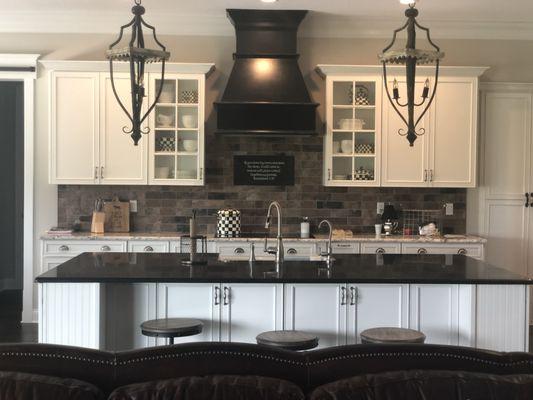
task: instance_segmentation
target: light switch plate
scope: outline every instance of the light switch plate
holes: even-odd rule
[[[377,202],[377,214],[382,215],[384,211],[384,202]]]
[[[454,207],[453,203],[446,203],[445,206],[445,215],[450,216],[454,214]]]
[[[130,212],[135,213],[139,212],[138,211],[138,207],[137,200],[129,200],[130,206]]]

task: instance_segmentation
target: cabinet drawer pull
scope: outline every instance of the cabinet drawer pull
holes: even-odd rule
[[[526,208],[529,207],[529,193],[526,192],[525,194],[526,200],[525,205],[524,205]]]
[[[104,252],[110,251],[112,249],[107,245],[105,245],[101,247],[101,251]]]
[[[353,246],[350,244],[345,244],[340,243],[333,245],[338,248],[350,248]]]
[[[292,248],[290,248],[287,250],[287,254],[294,255],[298,253],[296,249]]]
[[[354,306],[355,304],[356,306],[357,298],[357,290],[354,286],[350,287],[350,294],[351,296],[350,305]]]
[[[375,252],[377,254],[382,254],[386,253],[385,249],[380,247],[381,248],[377,248]]]
[[[61,245],[59,248],[60,251],[69,251],[69,246],[65,245]]]
[[[94,178],[96,181],[98,178],[98,167],[95,167],[95,171]]]
[[[235,248],[234,251],[235,254],[243,254],[245,252],[243,248],[239,247],[237,248]]]
[[[214,289],[214,305],[220,305],[220,289],[217,285]]]
[[[346,289],[345,287],[341,287],[341,298],[340,305],[346,305]]]
[[[417,252],[417,254],[427,254],[427,250],[424,248],[419,248]]]
[[[228,287],[224,287],[223,290],[223,305],[227,305],[229,304],[230,296],[230,289]]]
[[[465,255],[469,252],[464,248],[460,248],[457,252],[457,254],[461,255]]]
[[[102,165],[100,175],[101,179],[104,179],[104,168]]]
[[[428,176],[428,170],[424,170],[424,182],[427,182]]]
[[[147,247],[144,247],[143,251],[148,252],[152,252],[154,251],[153,247],[149,246],[145,246]]]

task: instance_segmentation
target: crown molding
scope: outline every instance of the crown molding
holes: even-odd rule
[[[93,61],[71,60],[40,60],[39,64],[43,66],[46,70],[77,72],[109,72],[109,61]],[[165,65],[165,73],[196,74],[208,75],[213,72],[215,68],[215,64],[211,63],[177,63],[167,62]],[[129,72],[129,64],[125,62],[114,63],[114,71],[119,72]],[[145,68],[146,72],[161,72],[161,63],[156,64],[148,64]]]
[[[37,61],[41,54],[22,54],[0,53],[0,68],[35,68],[37,64]]]
[[[382,75],[383,69],[383,65],[334,65],[318,64],[315,69],[318,74],[323,78],[330,76],[370,75]],[[445,77],[445,76],[460,77],[479,77],[490,67],[470,66],[441,66],[439,69],[439,75]],[[387,72],[394,73],[405,73],[405,66],[391,65],[387,67]],[[417,66],[417,72],[429,71],[433,72],[435,68],[432,66]]]
[[[119,27],[128,21],[128,13],[87,11],[83,12],[67,11],[63,12],[45,11],[17,12],[7,11],[0,13],[0,32],[11,33],[87,33],[118,34]],[[301,37],[325,38],[390,38],[393,30],[403,23],[403,18],[388,19],[360,16],[344,16],[311,11],[303,22],[299,32]],[[480,39],[533,40],[533,22],[465,21],[421,20],[422,24],[430,27],[433,39]],[[146,15],[147,22],[157,27],[158,35],[217,36],[234,36],[234,29],[224,13],[216,14],[195,14],[183,15],[168,13],[164,14],[148,11]]]

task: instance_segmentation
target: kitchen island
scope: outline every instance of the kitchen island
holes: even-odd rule
[[[318,334],[322,347],[360,342],[359,332],[370,327],[385,326],[408,327],[424,331],[430,343],[462,345],[505,351],[526,351],[528,346],[528,279],[472,258],[460,255],[409,255],[405,254],[335,255],[335,261],[328,269],[324,261],[285,261],[277,271],[273,261],[220,261],[217,255],[208,256],[208,265],[188,266],[181,263],[188,255],[172,253],[84,253],[35,278],[39,284],[39,338],[41,342],[65,344],[117,350],[165,343],[141,336],[139,325],[144,320],[167,317],[189,317],[201,319],[205,325],[201,335],[185,338],[181,341],[229,341],[254,342],[255,336],[263,331],[278,329],[299,329]]]

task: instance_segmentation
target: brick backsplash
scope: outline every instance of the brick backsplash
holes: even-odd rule
[[[322,137],[291,138],[218,137],[212,134],[206,136],[206,185],[202,187],[162,186],[59,185],[58,190],[58,225],[71,226],[78,217],[82,222],[82,230],[89,230],[92,207],[96,198],[110,199],[116,195],[122,200],[137,199],[139,212],[132,214],[132,231],[188,231],[188,221],[193,209],[197,209],[200,233],[214,234],[216,225],[216,210],[230,206],[242,211],[242,232],[262,232],[267,208],[271,200],[280,201],[283,213],[283,228],[285,233],[299,233],[301,217],[308,216],[314,229],[322,219],[328,218],[336,228],[352,229],[355,233],[373,233],[376,220],[376,201],[390,202],[400,209],[437,209],[447,202],[454,202],[454,216],[444,217],[444,229],[446,233],[466,233],[466,189],[406,188],[327,188],[322,185]],[[284,187],[272,186],[233,186],[233,155],[244,154],[281,154],[295,156],[295,185]]]

